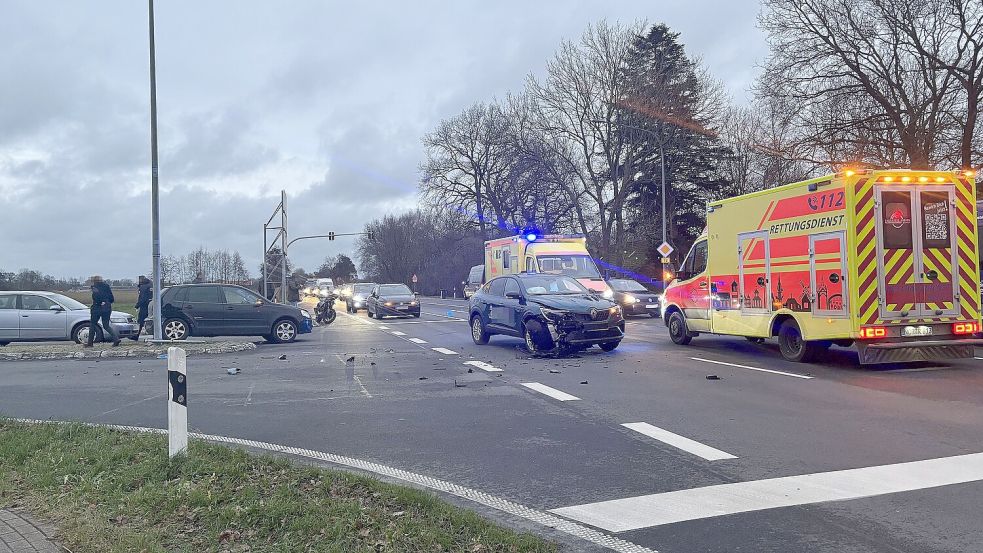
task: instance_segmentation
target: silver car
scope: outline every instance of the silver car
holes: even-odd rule
[[[11,342],[24,341],[72,340],[79,344],[88,340],[90,314],[89,307],[71,298],[57,293],[34,291],[0,292],[0,347]],[[134,318],[126,313],[113,311],[111,315],[111,323],[121,338],[136,335],[139,329]],[[103,341],[103,330],[100,325],[95,341]]]

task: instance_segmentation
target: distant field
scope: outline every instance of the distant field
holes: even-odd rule
[[[133,307],[136,302],[138,295],[137,290],[114,290],[113,292],[116,302],[113,306],[114,310],[136,315],[136,311]],[[59,293],[72,298],[87,305],[91,305],[91,293],[87,290],[82,292],[68,291],[57,291]]]

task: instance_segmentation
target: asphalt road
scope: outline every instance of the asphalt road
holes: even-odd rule
[[[983,360],[861,369],[852,351],[834,348],[818,364],[802,365],[781,361],[774,343],[755,345],[739,339],[700,336],[687,348],[670,344],[660,320],[630,319],[625,342],[612,354],[594,348],[572,359],[531,358],[518,339],[494,337],[486,347],[472,344],[462,300],[424,300],[423,318],[376,321],[340,313],[337,321],[290,345],[264,345],[250,353],[189,360],[189,420],[196,431],[290,445],[364,459],[449,481],[542,510],[551,510],[650,549],[665,552],[983,552],[983,454],[983,421]],[[162,427],[166,425],[166,362],[161,360],[0,362],[0,413],[8,416]],[[230,365],[241,369],[239,376],[225,374]],[[569,549],[589,548],[571,540]]]

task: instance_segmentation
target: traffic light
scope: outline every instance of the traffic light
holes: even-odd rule
[[[329,241],[331,241],[335,240],[335,232],[329,232],[328,237]]]

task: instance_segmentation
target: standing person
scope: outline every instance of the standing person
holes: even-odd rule
[[[288,280],[287,285],[287,299],[290,304],[298,308],[300,304],[300,289],[302,285],[298,282],[299,278],[298,277],[294,277]]]
[[[92,304],[90,308],[90,322],[89,333],[87,343],[82,347],[92,347],[100,319],[102,322],[102,326],[112,339],[114,348],[120,345],[120,338],[118,334],[111,324],[112,305],[115,300],[110,286],[105,282],[101,276],[96,275],[92,277],[91,293],[92,297]]]
[[[152,285],[151,281],[145,275],[140,275],[138,279],[138,298],[134,307],[138,310],[138,327],[137,334],[131,337],[131,340],[138,341],[141,332],[148,317],[148,309],[153,296]]]

